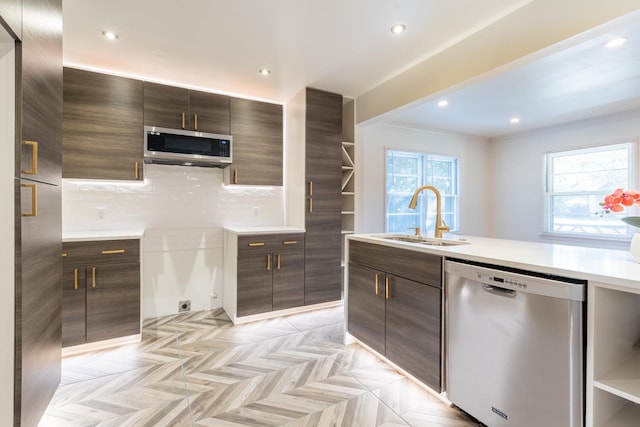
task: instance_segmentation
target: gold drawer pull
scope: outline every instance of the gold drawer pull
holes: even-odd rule
[[[34,175],[37,174],[38,164],[38,142],[36,141],[24,141],[24,145],[30,145],[32,148],[32,162],[31,169],[29,170],[22,170],[22,173]]]
[[[96,267],[92,267],[92,288],[96,288],[97,284],[96,283]]]
[[[198,115],[196,114],[194,114],[194,130],[197,131],[198,129]]]
[[[283,241],[283,245],[291,245],[299,243],[296,241]]]
[[[76,268],[74,270],[74,290],[77,290],[78,288],[78,274],[79,270],[80,269]]]
[[[271,256],[269,253],[267,256],[267,271],[271,271]]]
[[[277,254],[277,263],[276,267],[279,271],[281,267],[281,258],[280,254]]]
[[[31,212],[27,213],[22,213],[22,216],[29,217],[33,217],[37,216],[37,185],[34,183],[24,184],[24,183],[20,185],[25,188],[30,188],[31,190]]]
[[[139,180],[139,163],[137,160],[134,164],[134,176],[136,180]]]
[[[253,242],[248,244],[249,247],[258,247],[263,246],[266,244],[263,242]]]
[[[66,252],[64,252],[60,255],[63,257],[67,257],[68,255],[68,253]]]
[[[376,296],[380,295],[379,283],[379,279],[382,273],[376,273],[375,276],[375,294]]]
[[[233,182],[234,184],[238,184],[238,169],[236,168],[234,168]]]
[[[185,112],[181,113],[181,119],[182,129],[185,129],[186,124],[184,123],[186,122],[185,117],[185,113],[183,113]]]
[[[390,278],[388,275],[385,280],[385,297],[387,300],[392,298],[390,291]]]
[[[116,249],[114,250],[102,250],[102,252],[100,252],[104,255],[115,254],[121,254],[125,253],[125,249]]]

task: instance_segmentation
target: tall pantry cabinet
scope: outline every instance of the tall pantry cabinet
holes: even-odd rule
[[[310,88],[306,88],[287,104],[287,143],[285,157],[287,176],[287,208],[288,226],[305,228],[305,305],[310,305],[341,300],[341,214],[342,206],[341,191],[342,169],[342,106],[343,100],[341,95]]]
[[[61,190],[62,101],[62,0],[23,0],[21,27],[15,34],[19,39],[16,45],[16,102],[15,222],[15,315],[14,402],[13,426],[36,426],[60,382],[61,350],[61,300],[60,283],[62,275],[61,250]]]

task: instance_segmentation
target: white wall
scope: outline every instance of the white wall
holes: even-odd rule
[[[14,251],[15,239],[14,231],[15,217],[14,207],[15,193],[14,165],[15,159],[15,138],[14,134],[15,124],[15,73],[14,42],[9,38],[8,42],[4,41],[6,37],[3,33],[0,37],[0,201],[0,255],[0,326],[0,340],[2,344],[0,352],[0,413],[4,414],[6,424],[12,424],[14,388],[14,361],[15,297]],[[0,25],[0,32],[6,32]]]
[[[63,232],[144,229],[142,260],[143,282],[142,286],[143,298],[142,311],[144,319],[178,312],[178,301],[190,299],[192,311],[222,307],[223,277],[223,226],[283,225],[283,187],[243,186],[223,186],[222,169],[158,165],[144,165],[145,183],[128,183],[63,180],[62,202]],[[102,212],[104,219],[98,218]]]
[[[489,206],[486,202],[487,186],[489,177],[487,169],[489,149],[489,141],[484,138],[440,132],[411,129],[378,124],[357,126],[356,135],[356,204],[358,208],[356,214],[356,233],[385,232],[385,148],[413,151],[421,151],[437,154],[458,157],[460,162],[460,234],[485,236],[488,229],[489,220],[488,216]]]
[[[496,138],[490,143],[490,155],[491,161],[489,169],[491,171],[489,200],[492,207],[490,236],[498,238],[578,244],[573,241],[542,236],[544,200],[544,154],[553,151],[560,151],[637,139],[640,134],[640,111],[631,112],[530,132],[508,137]],[[627,249],[629,243],[609,243],[601,241],[584,241],[579,245]]]

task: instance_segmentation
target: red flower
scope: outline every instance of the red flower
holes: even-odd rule
[[[622,212],[625,207],[629,207],[635,204],[640,205],[640,192],[630,190],[625,192],[622,188],[618,188],[611,194],[606,196],[603,202],[599,203],[605,211],[618,212]]]

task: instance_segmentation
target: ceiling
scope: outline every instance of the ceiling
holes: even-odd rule
[[[533,0],[448,0],[268,0],[134,0],[63,0],[63,42],[64,64],[275,102],[285,103],[304,87],[316,87],[354,98],[511,13]],[[614,28],[604,28],[554,47],[480,80],[451,89],[385,115],[382,120],[396,125],[445,130],[492,137],[640,107],[640,16]],[[625,35],[629,41],[618,49],[607,50],[601,47],[605,41],[616,35]],[[391,25],[399,22],[407,25],[407,31],[397,36],[390,32]],[[109,41],[101,35],[107,29],[119,34],[118,41]],[[509,125],[509,118],[516,114],[522,119],[517,126]],[[445,109],[436,106],[444,96],[450,103]],[[265,66],[272,73],[264,78],[258,71]]]

